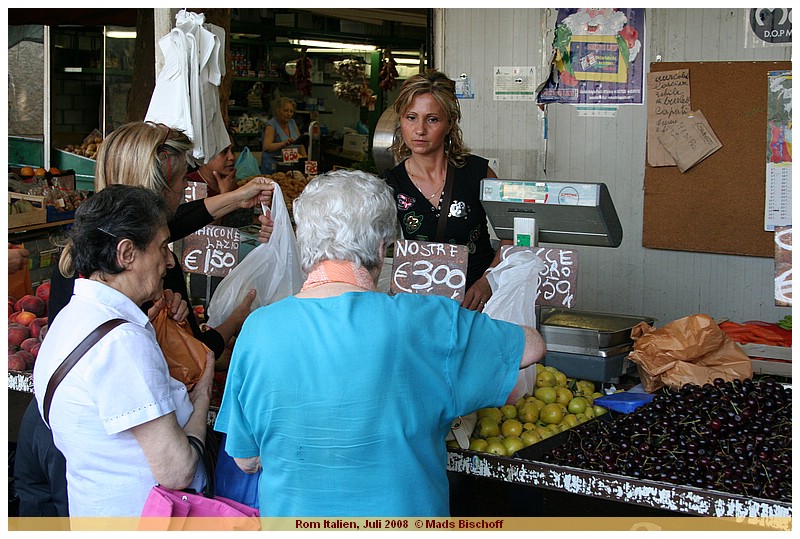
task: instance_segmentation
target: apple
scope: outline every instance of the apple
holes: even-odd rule
[[[49,301],[50,289],[51,285],[50,281],[45,281],[36,288],[35,292],[35,296],[42,300],[46,305]]]
[[[16,323],[10,323],[8,326],[8,343],[15,346],[20,346],[24,341],[30,337],[30,333],[28,327],[24,325]]]
[[[42,300],[34,295],[28,294],[19,299],[15,304],[15,310],[20,311],[27,311],[36,314],[34,318],[44,316],[46,311],[46,303]]]
[[[24,311],[17,312],[14,322],[21,324],[25,326],[29,326],[31,322],[37,318],[35,314],[31,312],[22,310]]]
[[[48,323],[48,319],[45,317],[40,317],[35,319],[28,325],[31,335],[31,337],[35,337],[39,339],[43,339],[42,330]]]
[[[20,356],[18,352],[8,357],[8,371],[23,371],[27,369],[27,365],[23,357]]]

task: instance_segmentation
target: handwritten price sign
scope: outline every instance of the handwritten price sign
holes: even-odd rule
[[[512,252],[523,251],[531,251],[544,261],[545,267],[540,273],[541,282],[537,294],[537,304],[570,308],[574,306],[578,263],[578,251],[553,248],[510,246],[503,248],[501,255],[504,260]]]
[[[238,262],[238,255],[240,239],[239,231],[235,228],[209,225],[184,239],[181,263],[184,270],[189,273],[202,274],[212,276],[225,277]]]
[[[201,182],[187,181],[188,184],[184,192],[184,198],[187,202],[205,198],[207,197],[208,190],[208,186],[205,182]]]
[[[408,240],[401,240],[395,243],[391,284],[390,288],[393,293],[408,293],[445,296],[460,301],[464,298],[468,252],[466,246]]]

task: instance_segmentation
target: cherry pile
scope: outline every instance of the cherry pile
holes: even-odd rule
[[[597,419],[569,430],[567,441],[543,455],[542,460],[551,463],[724,492],[784,502],[791,502],[791,422],[792,392],[770,377],[757,381],[751,379],[726,382],[721,379],[702,386],[687,383],[679,390],[663,389],[647,404],[626,415],[616,414],[609,420]]]

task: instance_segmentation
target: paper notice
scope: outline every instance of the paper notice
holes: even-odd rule
[[[647,146],[648,162],[652,167],[663,166],[676,166],[675,161],[658,140],[658,136],[664,133],[681,118],[691,114],[690,97],[689,69],[681,69],[672,71],[652,72],[648,74],[648,105]]]
[[[680,119],[668,128],[666,132],[660,135],[657,139],[675,161],[680,171],[684,172],[721,148],[721,143],[711,128],[700,110]]]

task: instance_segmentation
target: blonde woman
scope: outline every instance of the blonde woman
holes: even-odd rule
[[[298,151],[301,156],[306,156],[305,147],[297,141],[301,136],[298,126],[293,118],[296,110],[296,102],[289,97],[279,97],[272,103],[273,118],[269,120],[264,130],[262,140],[261,172],[265,174],[271,174],[277,171],[277,164],[281,157],[281,149],[293,146],[298,146]]]

